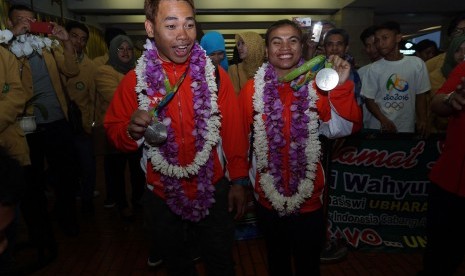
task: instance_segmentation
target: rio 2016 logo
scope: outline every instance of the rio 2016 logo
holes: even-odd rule
[[[389,78],[386,84],[386,88],[388,91],[392,91],[394,89],[400,92],[404,92],[408,90],[409,89],[409,85],[407,81],[402,79],[397,76],[397,74],[392,74]]]

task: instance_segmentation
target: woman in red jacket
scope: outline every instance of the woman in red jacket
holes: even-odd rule
[[[320,146],[319,135],[324,135],[330,138],[343,137],[361,128],[361,111],[354,98],[354,83],[349,80],[350,64],[337,56],[330,56],[329,60],[339,75],[339,84],[329,92],[318,89],[313,81],[304,80],[305,74],[290,82],[280,82],[279,79],[287,75],[303,63],[302,52],[302,33],[298,25],[289,20],[279,20],[268,29],[265,37],[266,49],[269,62],[262,65],[253,79],[246,83],[240,94],[240,98],[245,120],[244,127],[249,137],[253,137],[250,175],[258,202],[257,215],[267,246],[269,271],[270,275],[319,275],[319,262],[320,254],[325,238],[325,225],[321,197],[325,182],[323,169],[320,159]],[[295,274],[292,271],[291,258],[294,259]]]

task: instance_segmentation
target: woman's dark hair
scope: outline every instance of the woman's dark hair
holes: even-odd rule
[[[267,30],[265,36],[265,45],[268,46],[269,44],[269,37],[271,32],[276,29],[280,27],[288,25],[292,27],[297,30],[299,34],[300,40],[302,42],[303,35],[301,27],[295,22],[288,19],[284,19],[274,22]]]

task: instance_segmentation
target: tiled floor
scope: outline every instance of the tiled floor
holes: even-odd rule
[[[56,229],[59,242],[59,254],[57,259],[46,267],[32,274],[34,275],[153,275],[162,276],[167,275],[164,268],[152,269],[146,265],[147,249],[143,228],[140,218],[133,223],[124,223],[119,217],[115,209],[102,209],[98,211],[95,220],[81,220],[81,232],[78,238],[69,238],[64,236]],[[420,255],[407,256],[384,254],[358,253],[354,252],[349,254],[347,260],[341,263],[322,266],[322,275],[413,275],[420,265]],[[261,239],[244,241],[237,241],[234,250],[234,257],[237,263],[237,275],[252,275],[263,276],[267,275],[266,262],[266,253]],[[203,268],[200,262],[197,267],[203,273]],[[31,254],[27,254],[23,260],[27,260]]]
[[[148,268],[146,261],[148,251],[140,213],[134,223],[122,222],[115,208],[109,209],[98,207],[95,219],[81,219],[81,234],[76,238],[65,237],[57,228],[57,238],[59,242],[59,254],[56,260],[44,268],[32,274],[45,276],[52,275],[148,275],[163,276],[167,275],[163,266],[157,269]],[[394,275],[398,276],[405,275],[414,275],[421,268],[421,256],[419,252],[414,254],[398,253],[375,253],[351,251],[346,260],[339,263],[322,265],[322,275]],[[266,261],[266,256],[262,239],[255,239],[246,241],[237,241],[234,250],[234,257],[237,263],[237,276],[267,276]],[[201,275],[206,275],[200,262],[197,267]],[[25,263],[31,254],[23,252]],[[464,265],[458,275],[465,275]],[[102,206],[101,200],[97,199],[97,206]]]
[[[70,238],[63,235],[55,225],[56,235],[59,245],[58,257],[51,263],[45,267],[30,274],[44,276],[61,275],[145,275],[163,276],[167,275],[163,266],[157,269],[149,268],[146,263],[148,251],[142,219],[142,211],[136,212],[136,219],[133,223],[124,222],[120,217],[116,208],[107,209],[103,208],[103,194],[95,199],[96,213],[94,218],[80,218],[81,231],[78,237]],[[321,265],[322,275],[342,275],[353,276],[364,275],[393,275],[397,276],[408,275],[414,275],[421,267],[421,252],[411,253],[385,253],[363,252],[352,250],[344,261],[333,264],[325,264]],[[237,264],[236,270],[238,276],[267,276],[266,255],[262,239],[237,241],[234,248],[234,257]],[[18,263],[26,265],[31,261],[33,255],[30,250],[23,250],[18,253]],[[20,224],[20,240],[26,238],[26,230],[23,224]],[[206,275],[200,261],[197,266],[200,275]],[[458,275],[465,275],[465,262],[457,274]],[[97,189],[104,191],[100,184]]]

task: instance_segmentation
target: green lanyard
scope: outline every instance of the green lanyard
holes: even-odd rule
[[[189,69],[189,67],[188,67],[177,82],[172,87],[165,71],[163,69],[164,76],[165,74],[164,84],[166,92],[165,96],[162,99],[154,108],[152,111],[154,118],[157,119],[158,115],[158,111],[160,110],[169,103],[179,89],[186,76]]]
[[[326,67],[332,67],[332,65],[326,61],[326,56],[322,55],[319,55],[306,62],[283,77],[278,80],[284,82],[290,82],[304,73],[306,76],[293,84],[292,83],[292,88],[295,90],[301,89],[299,88],[306,84],[311,80],[314,79],[318,71]]]

